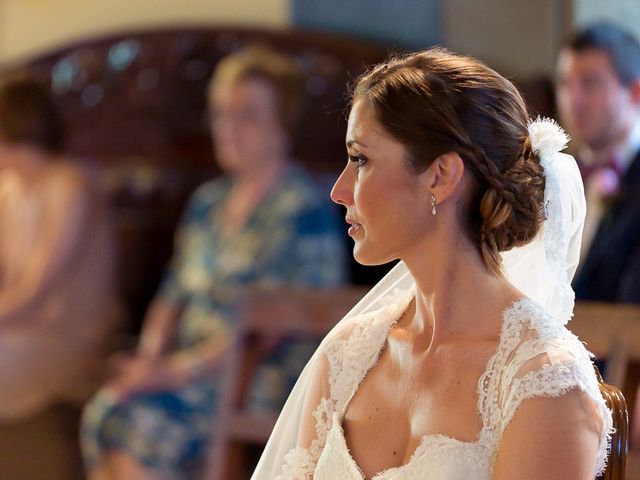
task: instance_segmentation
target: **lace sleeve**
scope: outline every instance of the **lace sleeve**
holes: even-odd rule
[[[336,403],[329,398],[328,389],[326,362],[323,362],[322,371],[314,373],[323,381],[315,383],[315,388],[311,389],[308,393],[302,415],[296,446],[288,451],[283,457],[283,464],[276,480],[312,480],[316,465],[326,441],[327,436],[331,426],[331,422]]]
[[[582,344],[575,338],[569,338],[538,340],[531,340],[522,344],[515,353],[503,373],[501,381],[501,416],[497,431],[502,434],[520,406],[527,399],[540,397],[557,398],[573,390],[578,390],[588,395],[593,400],[595,409],[600,411],[602,422],[602,431],[598,450],[595,475],[605,470],[612,424],[611,413],[606,406],[601,395],[589,355]]]

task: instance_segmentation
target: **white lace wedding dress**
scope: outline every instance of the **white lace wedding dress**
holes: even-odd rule
[[[607,454],[608,438],[611,428],[611,416],[601,397],[589,354],[581,342],[559,322],[549,316],[532,300],[524,299],[515,303],[504,312],[499,345],[478,382],[478,409],[482,422],[482,428],[475,442],[465,442],[441,435],[426,435],[406,465],[385,470],[374,476],[374,480],[465,480],[490,478],[500,438],[520,404],[527,399],[535,397],[558,397],[575,388],[587,393],[602,411],[603,427],[594,475],[604,468]],[[303,411],[308,419],[297,434],[297,446],[282,454],[282,460],[271,478],[282,480],[363,480],[364,476],[350,454],[341,427],[346,408],[367,373],[376,363],[391,328],[407,306],[413,294],[406,292],[399,294],[381,310],[358,315],[336,329],[323,342],[310,375],[314,375],[315,387],[305,395]]]

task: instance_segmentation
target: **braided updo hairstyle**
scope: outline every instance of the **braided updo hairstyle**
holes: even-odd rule
[[[529,118],[524,100],[512,83],[487,66],[472,58],[454,54],[440,47],[391,59],[375,67],[358,79],[353,92],[353,101],[364,101],[383,128],[407,149],[410,163],[416,172],[423,172],[439,155],[457,151],[475,181],[462,212],[462,223],[470,238],[480,251],[486,265],[497,274],[501,274],[501,252],[528,243],[536,236],[544,219],[544,172],[537,154],[532,150],[527,128]]]

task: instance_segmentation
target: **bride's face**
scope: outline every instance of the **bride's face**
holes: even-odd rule
[[[404,258],[423,246],[425,237],[432,226],[430,201],[430,194],[426,186],[426,173],[417,174],[410,165],[406,148],[390,136],[376,120],[363,101],[356,101],[349,117],[346,142],[349,159],[345,168],[333,187],[331,197],[333,201],[346,207],[346,220],[350,225],[349,234],[354,240],[354,257],[360,263],[368,265],[381,264],[399,258]]]

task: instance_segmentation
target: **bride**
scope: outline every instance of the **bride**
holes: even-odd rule
[[[512,83],[478,61],[437,48],[397,58],[378,66],[359,79],[354,90],[346,138],[349,160],[332,191],[332,200],[344,206],[357,261],[372,265],[400,259],[400,263],[331,331],[303,372],[285,407],[252,478],[301,480],[502,479],[590,479],[604,469],[612,417],[601,398],[588,351],[564,326],[572,314],[574,296],[569,284],[577,264],[585,209],[581,179],[573,158],[560,153],[569,139],[550,119],[530,122],[524,102]]]

